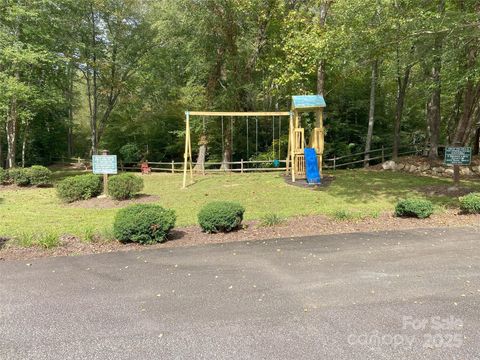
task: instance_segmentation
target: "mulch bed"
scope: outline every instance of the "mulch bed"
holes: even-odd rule
[[[321,235],[358,232],[386,231],[419,228],[437,228],[467,226],[474,227],[480,231],[480,215],[459,215],[457,211],[451,210],[445,213],[437,214],[428,219],[397,218],[390,214],[386,213],[375,219],[371,218],[360,220],[339,221],[321,215],[298,217],[290,219],[279,225],[272,227],[260,227],[257,221],[246,222],[242,229],[226,234],[203,234],[198,226],[192,226],[181,228],[176,228],[171,234],[169,241],[164,243],[146,246],[135,244],[122,244],[115,241],[105,242],[101,241],[86,243],[73,236],[63,236],[62,245],[50,250],[35,247],[29,248],[18,248],[11,246],[5,241],[0,243],[0,260],[28,260],[50,256],[69,256],[87,254],[121,251],[183,247],[199,245],[240,241],[253,241],[277,238],[292,238],[302,236]]]
[[[154,202],[158,201],[161,197],[155,195],[139,194],[134,197],[134,198],[126,200],[115,200],[111,198],[107,197],[100,197],[92,198],[87,200],[83,200],[77,201],[64,206],[75,208],[87,208],[91,209],[93,208],[97,209],[116,208],[120,208],[128,206],[128,205]]]
[[[291,175],[283,175],[285,182],[289,185],[290,185],[302,188],[306,188],[314,190],[321,190],[327,188],[332,182],[335,178],[334,176],[328,175],[323,175],[321,179],[321,184],[317,185],[308,184],[306,180],[305,179],[301,179],[297,180],[294,182],[292,182]]]

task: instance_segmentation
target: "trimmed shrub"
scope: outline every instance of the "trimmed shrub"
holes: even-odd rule
[[[144,182],[142,178],[133,174],[127,173],[122,174],[113,176],[109,179],[108,186],[108,194],[113,198],[117,200],[123,200],[131,198],[142,190],[144,186]]]
[[[81,200],[85,200],[101,194],[102,190],[102,181],[100,177],[96,175],[92,174],[86,174],[67,178],[58,183],[57,188],[57,193],[60,198],[65,202],[71,202]]]
[[[175,211],[168,209],[164,209],[161,205],[147,204],[137,204],[122,209],[118,211],[115,217],[113,228],[115,238],[122,242],[126,242],[130,241],[145,244],[150,244],[165,241],[170,230],[174,227],[176,219]]]
[[[0,184],[4,184],[8,182],[9,178],[8,176],[8,172],[4,169],[0,167]]]
[[[243,215],[245,211],[244,207],[237,203],[231,202],[220,202],[211,202],[203,207],[198,214],[198,220],[202,230],[208,233],[227,232],[237,228],[241,223],[243,219]]]
[[[459,198],[461,211],[465,213],[476,214],[480,214],[480,193],[476,192],[478,193],[471,193],[462,197]]]
[[[52,181],[51,180],[52,172],[47,168],[43,166],[37,165],[35,165],[27,169],[27,174],[30,180],[30,184],[33,185],[41,186],[50,185]]]
[[[412,198],[408,199],[404,199],[397,202],[395,209],[395,215],[399,217],[416,217],[421,219],[427,218],[432,214],[434,209],[431,201],[423,199],[417,198]]]
[[[27,168],[13,168],[8,170],[8,174],[10,181],[19,186],[27,186],[31,183],[30,182],[29,172]]]

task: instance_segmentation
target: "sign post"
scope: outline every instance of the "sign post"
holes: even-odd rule
[[[445,151],[445,165],[453,165],[454,175],[453,173],[454,186],[458,185],[460,180],[460,165],[466,166],[471,165],[472,151],[470,147],[447,147]]]
[[[108,174],[117,174],[117,155],[108,155],[108,150],[103,150],[101,155],[92,155],[92,166],[94,174],[99,174],[103,175],[104,195],[108,195]]]

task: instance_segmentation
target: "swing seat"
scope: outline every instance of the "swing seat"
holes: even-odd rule
[[[280,165],[280,161],[277,159],[276,158],[273,162],[273,166],[276,168],[278,168]]]

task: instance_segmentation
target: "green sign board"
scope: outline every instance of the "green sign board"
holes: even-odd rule
[[[445,151],[445,165],[470,165],[472,156],[472,151],[470,147],[447,147]]]
[[[92,160],[93,174],[117,174],[117,155],[93,155]]]

